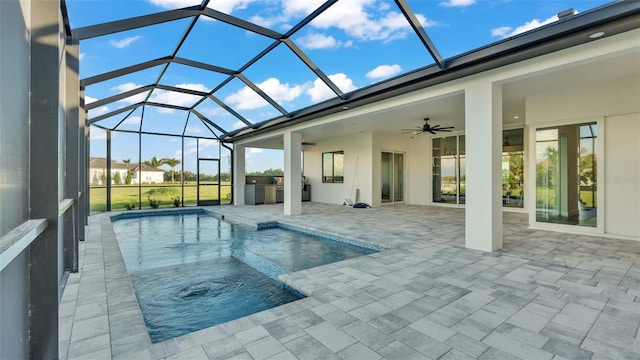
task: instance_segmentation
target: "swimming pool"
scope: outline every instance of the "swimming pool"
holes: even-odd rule
[[[228,222],[204,210],[179,212],[124,213],[112,217],[113,227],[151,339],[154,343],[218,324],[300,299],[303,295],[287,287],[278,280],[279,275],[376,252],[378,249],[308,234],[294,228],[283,228],[273,223],[259,230],[248,226]]]

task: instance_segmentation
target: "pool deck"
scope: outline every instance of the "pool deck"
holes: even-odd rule
[[[464,249],[464,210],[455,208],[397,205],[371,209],[356,209],[328,204],[304,203],[302,216],[283,216],[283,204],[235,207],[227,206],[209,208],[229,220],[250,223],[275,221],[373,244],[388,249],[381,252],[286,275],[282,280],[309,296],[304,299],[160,343],[151,344],[107,214],[90,216],[86,241],[81,243],[80,272],[69,276],[59,309],[60,359],[445,359],[640,359],[640,242],[600,237],[527,229],[527,214],[504,212],[504,250],[492,253]]]

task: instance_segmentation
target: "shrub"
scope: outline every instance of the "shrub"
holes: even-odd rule
[[[148,201],[151,208],[155,209],[159,208],[160,202],[154,198],[153,199],[149,197],[148,196]]]
[[[149,190],[144,193],[145,194],[149,197],[152,196],[173,195],[179,195],[181,191],[177,189],[172,187],[157,187],[159,188],[154,188]]]
[[[171,199],[173,202],[174,207],[180,207],[181,204],[180,197],[178,196],[174,198],[171,198]]]
[[[137,205],[134,203],[128,204],[130,203],[125,203],[124,206],[126,210],[133,210],[137,208]]]

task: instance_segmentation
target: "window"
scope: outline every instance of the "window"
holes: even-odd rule
[[[322,154],[323,168],[323,183],[344,183],[344,151],[337,151],[335,152],[327,152]]]

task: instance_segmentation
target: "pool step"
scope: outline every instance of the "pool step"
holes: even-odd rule
[[[241,251],[237,250],[231,251],[231,256],[241,261],[247,265],[257,270],[271,278],[276,281],[280,282],[279,277],[280,275],[288,273],[289,271],[282,267],[260,256],[245,250]]]

